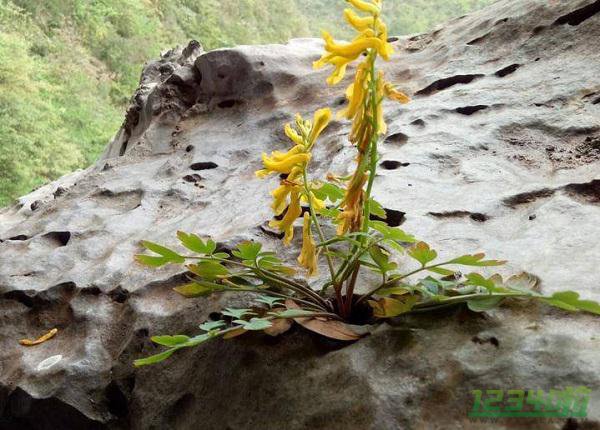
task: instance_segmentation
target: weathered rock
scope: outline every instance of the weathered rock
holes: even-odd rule
[[[588,422],[499,421],[493,428],[598,428],[600,424],[600,321],[595,317],[518,304],[478,316],[457,309],[426,317],[403,319],[350,346],[335,345],[298,329],[277,339],[256,335],[180,353],[164,364],[134,371],[131,360],[158,350],[148,340],[154,333],[195,333],[197,325],[231,298],[184,300],[170,290],[184,279],[177,267],[151,271],[132,263],[142,238],[172,245],[177,229],[208,235],[227,246],[244,239],[255,239],[293,259],[298,249],[282,249],[280,241],[260,227],[270,218],[268,184],[254,178],[260,153],[283,148],[282,125],[298,111],[307,115],[318,107],[342,105],[342,89],[324,86],[325,71],[313,71],[310,63],[320,55],[321,41],[303,38],[284,45],[241,47],[202,53],[198,43],[168,53],[146,67],[124,125],[96,165],[63,178],[20,199],[20,204],[0,212],[0,428],[269,429],[430,429],[489,428],[491,424],[468,421],[473,389],[549,388],[584,385],[593,389]],[[395,41],[399,54],[385,67],[390,78],[415,97],[409,106],[386,105],[389,133],[381,147],[382,168],[376,182],[376,196],[404,228],[451,256],[485,249],[491,257],[511,259],[507,272],[525,270],[541,277],[545,293],[572,288],[599,301],[600,209],[600,103],[600,15],[597,1],[501,1],[480,12],[460,18],[432,32]],[[316,174],[343,173],[354,152],[347,142],[348,123],[332,123],[315,154]],[[19,338],[37,336],[54,326],[61,330],[54,340],[29,350],[17,344]]]

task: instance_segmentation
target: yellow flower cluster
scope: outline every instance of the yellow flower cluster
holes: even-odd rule
[[[337,44],[329,33],[323,32],[326,53],[312,65],[317,69],[329,64],[334,66],[334,70],[327,80],[330,85],[338,84],[344,77],[348,65],[359,58],[365,52],[367,57],[358,65],[353,83],[345,90],[349,105],[338,114],[353,122],[349,139],[358,149],[358,167],[348,184],[342,207],[343,211],[339,219],[338,235],[350,231],[356,231],[361,228],[364,199],[363,187],[368,178],[363,163],[373,142],[378,136],[387,132],[387,128],[383,114],[382,98],[386,97],[406,104],[409,100],[408,96],[399,91],[390,83],[385,81],[383,71],[376,72],[375,63],[378,56],[388,61],[393,53],[393,47],[388,41],[387,27],[380,17],[383,0],[345,0],[358,10],[346,9],[344,13],[345,19],[359,33],[349,44]],[[366,16],[357,14],[366,12]]]
[[[294,125],[288,123],[284,129],[286,135],[294,145],[288,152],[274,151],[269,156],[263,152],[262,159],[264,168],[255,173],[260,178],[265,178],[272,174],[281,174],[285,177],[281,181],[279,187],[272,191],[273,200],[272,209],[277,217],[285,211],[285,215],[279,220],[270,221],[270,226],[284,233],[284,244],[289,246],[294,236],[293,224],[302,214],[302,203],[309,203],[316,212],[325,208],[325,203],[316,197],[311,190],[311,183],[305,183],[307,165],[311,158],[311,151],[317,139],[332,119],[332,111],[327,108],[316,111],[313,120],[305,120],[298,114]],[[303,231],[303,246],[299,261],[301,265],[309,270],[309,274],[315,273],[317,266],[317,256],[316,245],[312,236],[310,219],[305,213]]]

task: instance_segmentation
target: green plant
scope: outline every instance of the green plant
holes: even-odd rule
[[[187,298],[225,292],[249,293],[256,296],[256,306],[242,309],[224,309],[221,320],[204,322],[200,327],[202,333],[194,337],[181,335],[152,337],[153,342],[168,347],[163,353],[135,361],[138,366],[160,362],[182,348],[193,347],[216,337],[231,338],[249,331],[264,331],[273,335],[285,331],[293,320],[307,328],[328,337],[343,340],[354,340],[360,337],[348,323],[355,322],[357,310],[370,309],[372,320],[379,321],[412,312],[422,312],[462,303],[477,313],[497,306],[505,299],[534,299],[570,311],[586,311],[600,315],[600,304],[580,299],[577,293],[569,291],[546,296],[535,290],[537,278],[524,274],[504,280],[499,274],[488,278],[477,272],[462,275],[456,269],[460,267],[490,267],[502,265],[504,261],[486,260],[483,253],[462,256],[440,262],[436,251],[404,231],[371,217],[385,218],[386,212],[371,196],[378,163],[378,143],[380,136],[386,133],[382,101],[385,97],[404,103],[410,102],[408,97],[397,90],[377,67],[378,58],[388,61],[394,50],[388,42],[387,28],[381,19],[382,0],[346,0],[356,9],[345,9],[345,19],[359,34],[349,43],[336,43],[329,33],[323,31],[326,53],[314,64],[315,68],[333,65],[334,70],[327,82],[336,86],[343,78],[348,64],[360,60],[353,83],[346,91],[349,106],[338,115],[353,122],[349,140],[358,149],[354,174],[344,178],[329,176],[327,181],[311,179],[310,172],[312,150],[333,116],[329,109],[319,109],[310,121],[298,115],[294,124],[285,125],[285,133],[293,145],[288,152],[274,151],[270,156],[262,154],[264,168],[257,172],[257,176],[283,175],[279,187],[273,191],[273,211],[278,217],[270,225],[284,233],[283,244],[288,245],[293,241],[295,220],[303,216],[302,249],[297,261],[310,277],[316,272],[319,260],[325,260],[330,279],[317,291],[295,277],[296,270],[283,262],[272,252],[262,250],[261,244],[252,242],[241,243],[230,253],[218,252],[216,242],[179,231],[178,236],[181,244],[194,255],[184,255],[154,243],[143,242],[143,246],[156,255],[137,255],[137,261],[148,266],[157,267],[169,264],[187,264],[189,283],[174,289]],[[364,294],[355,294],[357,282],[367,282],[362,270],[374,272],[380,279]],[[415,269],[402,271],[394,257],[395,252],[416,263]],[[337,234],[330,238],[325,235],[324,223],[337,223]],[[303,214],[302,204],[308,205],[308,210]]]

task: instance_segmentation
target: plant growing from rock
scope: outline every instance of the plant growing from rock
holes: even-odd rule
[[[489,310],[507,299],[534,299],[568,311],[586,311],[600,315],[600,303],[580,299],[576,292],[567,291],[545,296],[536,290],[537,278],[526,274],[503,279],[499,274],[488,277],[476,272],[462,274],[458,269],[500,266],[504,261],[486,260],[483,253],[465,255],[439,262],[437,252],[426,243],[385,222],[386,212],[372,196],[378,161],[378,143],[386,128],[383,112],[383,100],[387,98],[406,104],[410,99],[392,85],[377,66],[378,58],[388,62],[393,52],[381,14],[383,0],[346,0],[354,7],[344,10],[345,19],[358,34],[350,43],[337,43],[328,32],[323,32],[326,53],[313,66],[318,69],[330,65],[335,68],[327,80],[329,85],[337,85],[343,79],[349,64],[358,62],[353,83],[345,90],[349,105],[337,115],[353,122],[349,138],[357,152],[353,175],[346,177],[330,175],[324,180],[313,178],[310,173],[312,150],[333,116],[329,109],[318,109],[311,121],[297,115],[294,123],[285,125],[285,133],[292,147],[286,152],[275,151],[262,157],[264,168],[255,173],[261,179],[277,174],[281,179],[278,187],[272,191],[274,219],[270,226],[282,232],[284,245],[290,245],[294,236],[294,223],[302,217],[302,245],[298,263],[308,277],[316,275],[320,261],[328,272],[328,279],[315,291],[305,280],[298,277],[296,268],[287,265],[273,252],[263,250],[259,242],[243,242],[230,252],[219,252],[214,241],[183,232],[178,232],[178,240],[192,255],[182,254],[152,242],[143,242],[143,246],[155,255],[137,255],[138,262],[153,267],[174,264],[186,265],[190,282],[174,289],[184,297],[199,297],[217,293],[231,292],[255,295],[255,303],[247,308],[228,308],[221,311],[221,319],[205,322],[199,326],[201,333],[193,337],[182,335],[154,336],[152,342],[167,347],[162,353],[138,360],[136,366],[152,364],[166,359],[179,349],[193,347],[217,337],[229,339],[251,331],[263,331],[272,335],[283,333],[295,322],[326,337],[347,341],[357,340],[364,331],[349,323],[357,322],[357,313],[370,315],[361,321],[376,322],[414,312],[423,312],[461,303],[476,313]],[[403,270],[396,260],[396,254],[415,263],[414,268]],[[324,234],[332,223],[338,228],[332,237]],[[356,293],[359,282],[366,292]],[[376,276],[364,277],[364,271],[373,272]]]

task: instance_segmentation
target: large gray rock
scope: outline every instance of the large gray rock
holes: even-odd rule
[[[434,315],[401,319],[344,348],[297,329],[275,340],[259,334],[180,353],[164,364],[134,371],[131,360],[157,351],[148,336],[159,333],[189,333],[231,297],[184,300],[170,289],[183,281],[180,267],[150,271],[133,263],[141,238],[173,245],[177,229],[209,235],[226,247],[245,239],[255,239],[293,259],[298,247],[287,249],[263,226],[270,217],[268,189],[275,184],[257,180],[252,173],[260,167],[260,153],[283,148],[282,125],[298,111],[307,115],[323,105],[336,108],[343,103],[342,87],[325,87],[326,71],[312,71],[311,64],[323,50],[320,40],[302,39],[284,45],[246,46],[203,53],[198,43],[167,53],[147,66],[123,126],[98,163],[23,197],[18,205],[0,211],[0,428],[17,429],[353,429],[566,428],[600,428],[600,321],[592,316],[567,314],[539,306],[515,304],[481,316],[456,309]],[[450,256],[484,250],[492,257],[511,260],[504,273],[525,270],[540,277],[546,294],[569,288],[600,301],[600,41],[599,1],[500,0],[481,12],[459,18],[430,33],[396,40],[398,55],[385,66],[389,78],[415,97],[410,105],[386,104],[389,134],[381,146],[382,168],[376,182],[376,196],[403,227]],[[472,389],[552,388],[585,385],[593,390],[587,422],[505,420],[493,424],[468,421]],[[315,153],[316,174],[342,173],[355,153],[347,141],[348,123],[333,122]],[[34,348],[20,347],[18,339],[38,335],[55,326],[60,330],[56,339]]]

